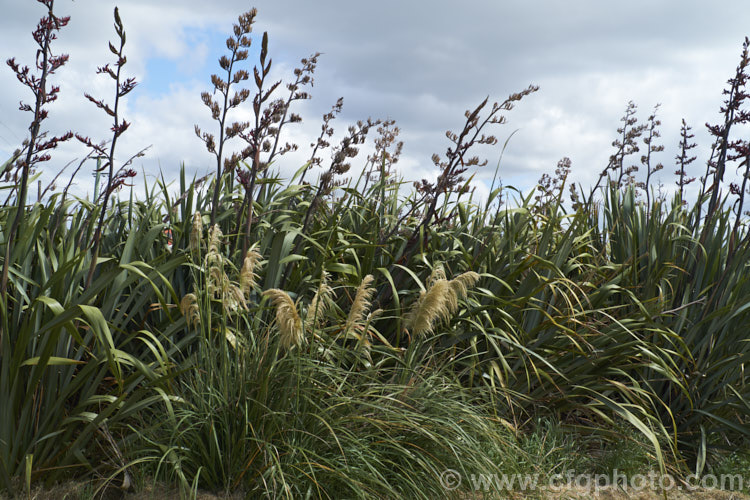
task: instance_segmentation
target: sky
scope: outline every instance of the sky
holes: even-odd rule
[[[302,116],[304,122],[288,126],[286,139],[299,144],[300,152],[281,158],[275,167],[287,178],[303,164],[320,129],[322,117],[341,96],[345,107],[334,123],[335,139],[343,138],[348,125],[367,118],[396,120],[404,147],[398,170],[405,180],[434,179],[438,172],[430,159],[434,152],[443,155],[450,144],[444,132],[462,130],[465,110],[475,108],[484,98],[500,102],[531,84],[541,87],[504,115],[508,122],[487,131],[498,137],[498,145],[476,150],[489,164],[475,172],[474,185],[480,195],[485,195],[498,163],[502,183],[528,191],[544,172],[551,174],[561,157],[572,159],[571,180],[588,188],[607,164],[628,101],[637,103],[639,122],[644,122],[658,103],[664,152],[654,158],[666,167],[657,175],[667,190],[672,190],[681,119],[693,127],[699,160],[692,165],[694,177],[703,173],[711,141],[704,124],[718,122],[726,82],[735,72],[745,35],[750,35],[750,1],[726,0],[720,4],[690,0],[606,2],[599,0],[505,0],[452,2],[440,0],[359,2],[334,0],[219,0],[209,3],[197,0],[55,0],[56,13],[72,17],[53,45],[53,52],[70,54],[70,61],[51,78],[61,89],[60,98],[49,106],[50,117],[43,127],[55,135],[71,129],[98,141],[109,138],[110,119],[84,98],[84,91],[111,103],[114,90],[110,79],[95,73],[97,67],[113,61],[106,42],[115,40],[112,11],[117,4],[127,33],[125,77],[135,77],[139,85],[126,99],[121,113],[132,125],[117,144],[119,162],[148,146],[145,157],[136,159],[137,183],[152,183],[158,175],[172,182],[183,164],[190,175],[203,175],[214,170],[215,161],[192,131],[196,123],[209,132],[217,129],[199,93],[212,90],[210,74],[219,72],[218,58],[227,52],[225,42],[238,15],[254,6],[258,9],[248,70],[256,63],[262,32],[268,32],[273,79],[289,81],[301,58],[320,52],[311,99],[291,109]],[[0,57],[31,65],[35,59],[31,32],[45,9],[34,0],[0,0]],[[11,69],[0,66],[0,160],[5,160],[27,135],[30,115],[18,110],[19,101],[31,102],[32,94],[17,82]],[[65,164],[87,154],[82,144],[72,142],[62,145],[41,171],[45,186]],[[93,191],[92,165],[84,165],[72,189],[81,196]],[[247,105],[231,118],[245,120],[252,112]],[[353,170],[364,165],[366,149],[353,164]],[[240,141],[228,143],[230,151],[242,147]]]

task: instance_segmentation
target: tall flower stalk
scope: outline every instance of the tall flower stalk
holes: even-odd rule
[[[36,54],[36,69],[40,72],[36,75],[30,72],[30,67],[18,64],[14,58],[7,59],[7,63],[22,84],[30,89],[34,97],[34,106],[21,102],[19,110],[31,112],[33,117],[29,129],[30,135],[24,145],[26,153],[22,160],[16,160],[15,169],[20,171],[20,185],[17,192],[16,207],[11,226],[6,239],[5,255],[0,283],[0,292],[4,297],[7,288],[9,267],[11,263],[11,251],[24,217],[28,188],[28,182],[35,165],[47,161],[51,158],[49,151],[57,147],[60,142],[66,141],[74,137],[72,132],[46,139],[47,133],[41,131],[41,125],[48,115],[48,111],[43,107],[57,99],[60,88],[54,85],[48,87],[48,78],[67,62],[69,58],[68,54],[52,55],[51,44],[57,37],[56,32],[68,24],[70,17],[59,17],[54,14],[54,0],[36,0],[47,8],[47,15],[41,19],[32,35],[38,47]]]

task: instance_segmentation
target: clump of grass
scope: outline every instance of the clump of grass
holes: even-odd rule
[[[659,465],[650,446],[640,433],[631,428],[623,426],[617,426],[611,430],[613,438],[602,442],[594,443],[594,448],[590,451],[591,457],[590,469],[597,473],[611,474],[614,469],[630,477],[639,474],[645,474],[658,468]]]
[[[746,494],[750,495],[750,453],[747,452],[747,446],[739,446],[738,448],[724,455],[710,467],[710,471],[714,476],[721,477],[722,475],[733,476],[739,476],[743,478],[743,487],[741,491]]]
[[[541,474],[547,480],[557,474],[564,474],[568,471],[591,471],[595,465],[584,436],[578,435],[550,417],[539,417],[530,428],[518,433],[518,447],[521,452],[513,463],[504,463],[508,473],[527,474]]]
[[[176,409],[174,418],[164,423],[155,442],[168,443],[161,472],[180,478],[187,490],[194,479],[199,487],[217,491],[242,491],[249,496],[268,495],[275,498],[322,497],[383,497],[434,498],[448,494],[440,480],[441,471],[451,468],[464,472],[497,470],[490,456],[499,456],[514,447],[506,431],[495,423],[480,400],[468,401],[456,384],[440,375],[412,379],[406,400],[395,396],[405,393],[406,386],[384,383],[378,373],[355,373],[307,355],[305,350],[292,350],[289,355],[276,359],[259,344],[260,351],[250,350],[226,367],[227,385],[217,384],[198,370],[187,378],[183,395],[185,403]],[[222,363],[218,358],[206,363]]]

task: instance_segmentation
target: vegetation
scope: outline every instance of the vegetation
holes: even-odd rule
[[[115,144],[128,127],[117,107],[137,83],[123,77],[125,30],[115,8],[115,65],[99,68],[115,82],[114,104],[88,97],[113,119],[112,138],[103,144],[73,133],[51,138],[41,127],[58,90],[49,80],[68,58],[51,54],[55,33],[68,22],[54,13],[54,0],[38,0],[48,11],[33,34],[39,49],[35,74],[12,59],[7,63],[34,97],[29,138],[3,166],[6,199],[0,210],[3,265],[0,329],[0,489],[12,494],[72,477],[100,479],[99,488],[132,489],[152,477],[194,495],[198,489],[277,497],[439,498],[449,495],[440,474],[450,468],[462,474],[536,472],[551,474],[574,468],[654,468],[682,476],[723,470],[748,461],[739,450],[750,438],[750,335],[750,234],[744,209],[750,145],[732,132],[750,116],[744,107],[748,40],[722,106],[724,122],[709,129],[716,139],[694,202],[684,199],[684,187],[692,182],[690,128],[683,121],[674,198],[652,188],[660,125],[655,109],[645,125],[637,125],[635,104],[628,104],[612,157],[592,191],[570,185],[570,202],[564,196],[571,162],[566,159],[529,194],[494,185],[487,200],[477,200],[463,174],[485,163],[471,153],[473,146],[498,142],[489,130],[504,123],[502,114],[538,89],[534,85],[495,104],[486,100],[469,112],[445,155],[432,157],[440,177],[407,189],[394,171],[401,148],[394,122],[366,120],[352,127],[336,147],[328,143],[342,100],[323,119],[322,132],[308,160],[290,180],[273,174],[274,161],[297,146],[282,143],[282,130],[302,119],[291,111],[296,100],[306,99],[319,53],[302,60],[282,98],[279,84],[268,84],[268,35],[262,37],[259,65],[253,68],[255,94],[242,87],[256,10],[241,15],[219,63],[225,76],[211,76],[212,90],[201,97],[219,126],[217,135],[195,129],[216,161],[216,176],[192,180],[182,171],[177,193],[163,180],[139,194],[120,190],[131,175],[130,160],[116,166]],[[100,181],[90,201],[47,189],[36,203],[28,203],[27,188],[59,142],[77,137],[90,151],[76,171],[95,159]],[[343,178],[371,129],[376,129],[375,149],[360,176]],[[230,124],[231,110],[250,100],[255,120]],[[725,186],[724,174],[734,162],[745,168],[740,185]],[[644,182],[629,161],[644,143]],[[227,154],[229,139],[245,140],[244,150]]]

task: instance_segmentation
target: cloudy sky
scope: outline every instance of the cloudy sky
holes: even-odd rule
[[[288,80],[301,58],[321,51],[311,99],[296,108],[304,123],[289,127],[289,139],[299,143],[301,154],[283,158],[278,167],[288,176],[309,156],[309,145],[319,133],[321,117],[339,97],[344,97],[344,111],[334,124],[339,138],[348,124],[370,117],[395,119],[405,145],[399,171],[408,180],[435,176],[430,157],[447,149],[446,130],[461,131],[464,110],[474,107],[486,97],[499,101],[533,83],[541,88],[506,115],[507,124],[494,128],[500,144],[477,152],[490,163],[476,175],[478,191],[485,191],[499,158],[502,144],[516,129],[499,167],[503,182],[527,190],[545,172],[551,173],[560,157],[571,157],[574,181],[590,186],[607,162],[619,123],[629,99],[638,104],[640,121],[645,121],[654,105],[661,102],[662,142],[667,149],[655,159],[666,165],[660,176],[666,186],[673,184],[680,120],[686,118],[702,147],[694,167],[696,176],[704,168],[709,140],[704,123],[718,121],[723,88],[736,69],[744,37],[750,33],[750,3],[745,0],[726,0],[720,4],[690,0],[606,2],[599,0],[504,0],[453,2],[440,0],[359,2],[335,0],[218,0],[214,1],[174,0],[55,0],[57,13],[71,16],[70,24],[60,32],[54,51],[70,54],[70,61],[52,80],[62,88],[59,101],[51,105],[47,129],[56,134],[71,129],[98,140],[108,138],[109,120],[82,96],[85,91],[111,102],[113,89],[108,78],[95,75],[96,67],[111,61],[106,42],[114,39],[112,8],[118,4],[127,34],[125,75],[135,77],[140,84],[127,98],[123,114],[132,125],[117,147],[121,161],[148,145],[147,156],[136,161],[137,170],[153,177],[161,170],[167,180],[174,179],[181,163],[199,176],[212,169],[212,159],[192,131],[196,123],[210,131],[216,129],[198,95],[210,87],[210,74],[218,71],[217,59],[226,52],[225,40],[238,15],[254,5],[259,11],[253,34],[259,48],[262,32],[268,31],[274,78]],[[0,49],[3,61],[13,56],[26,65],[35,59],[30,33],[45,9],[34,0],[4,0],[0,25]],[[21,86],[7,66],[0,67],[0,159],[5,159],[26,136],[29,114],[18,111],[18,100],[32,101],[30,92]],[[69,143],[44,168],[45,181],[67,162],[86,153],[81,145]],[[79,194],[91,189],[91,166],[76,180]],[[235,115],[236,120],[248,117],[249,108]],[[249,63],[258,61],[254,51]]]

